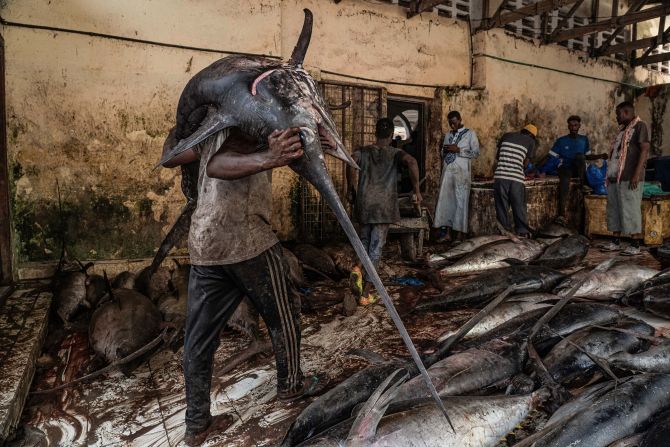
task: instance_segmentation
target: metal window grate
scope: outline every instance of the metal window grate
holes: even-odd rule
[[[331,112],[341,138],[345,146],[350,153],[355,149],[361,146],[374,143],[376,122],[385,112],[385,93],[383,89],[328,82],[321,82],[320,86],[322,94],[328,104],[337,105],[350,101],[351,105],[344,109]],[[301,237],[309,241],[320,241],[342,235],[341,227],[330,209],[313,186],[301,178],[301,208],[300,212],[301,232]],[[334,184],[343,203],[348,206],[344,196],[346,184],[344,162],[329,156],[325,156],[326,164]]]

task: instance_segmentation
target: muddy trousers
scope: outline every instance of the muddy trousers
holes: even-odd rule
[[[563,216],[565,211],[569,195],[570,181],[573,178],[579,178],[581,185],[585,184],[585,171],[586,173],[585,156],[582,154],[576,154],[572,167],[559,167],[557,173],[559,178],[558,205],[558,216]]]
[[[390,224],[363,224],[360,229],[360,238],[362,243],[376,270],[377,270],[382,256],[382,251],[385,244],[390,226]],[[366,281],[370,281],[366,271],[364,275]]]
[[[197,433],[207,427],[211,419],[210,408],[210,392],[214,353],[219,345],[221,331],[245,295],[249,298],[265,322],[275,352],[278,390],[292,392],[302,387],[303,376],[300,366],[300,334],[299,307],[288,276],[288,269],[283,259],[280,243],[275,245],[256,257],[236,264],[209,266],[193,265],[190,272],[183,363],[187,404],[186,417],[186,432]]]
[[[505,179],[495,179],[494,184],[494,199],[497,219],[504,228],[508,230],[511,228],[508,215],[508,210],[511,205],[516,234],[525,235],[530,233],[527,216],[527,207],[524,183]]]

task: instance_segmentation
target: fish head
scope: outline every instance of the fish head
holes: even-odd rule
[[[325,168],[324,155],[327,154],[339,159],[356,168],[358,167],[349,154],[338,132],[327,105],[316,82],[310,74],[301,67],[286,64],[260,73],[251,83],[250,90],[254,103],[254,109],[258,111],[254,125],[261,129],[249,129],[248,133],[260,135],[266,138],[274,129],[300,128],[305,156],[311,163],[311,169],[321,171]],[[307,168],[307,164],[301,163],[303,169]],[[302,175],[303,171],[297,172]]]

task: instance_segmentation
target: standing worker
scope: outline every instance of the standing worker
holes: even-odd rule
[[[607,168],[607,222],[608,230],[614,233],[614,239],[602,248],[606,251],[620,251],[620,237],[624,236],[630,239],[630,245],[620,253],[631,257],[640,253],[640,242],[642,229],[641,206],[645,168],[650,146],[648,127],[635,113],[634,105],[627,101],[619,104],[616,108],[616,117],[619,127],[619,131],[615,139],[609,156]]]
[[[548,164],[558,158],[558,167],[557,171],[559,179],[558,212],[557,223],[564,224],[567,222],[566,208],[569,192],[571,178],[578,178],[580,182],[580,186],[584,188],[585,182],[586,160],[607,159],[607,154],[596,155],[592,155],[588,137],[578,133],[581,126],[581,118],[576,115],[572,115],[567,119],[569,134],[561,137],[557,139],[549,153]]]
[[[268,328],[275,354],[277,374],[277,394],[280,399],[289,401],[315,394],[324,385],[317,376],[304,377],[300,367],[300,337],[299,304],[295,301],[281,247],[270,225],[272,207],[271,180],[273,168],[284,166],[304,155],[298,128],[274,131],[268,138],[268,150],[259,152],[256,141],[235,128],[220,131],[164,165],[170,167],[199,161],[198,202],[191,220],[188,243],[191,265],[189,284],[183,362],[186,394],[185,443],[190,446],[200,445],[213,430],[221,430],[226,422],[224,415],[212,418],[210,411],[210,398],[213,357],[219,343],[220,332],[245,295],[249,297]],[[322,145],[335,145],[322,136]]]
[[[528,224],[525,188],[525,178],[524,169],[534,152],[536,145],[537,127],[532,124],[528,124],[520,132],[512,132],[504,134],[499,142],[494,167],[494,196],[497,220],[501,230],[510,231],[511,227],[508,216],[508,210],[511,204],[516,234],[522,237],[530,237],[530,229]]]
[[[393,121],[387,118],[383,118],[376,122],[376,143],[361,148],[353,153],[352,157],[360,167],[358,174],[358,186],[355,190],[353,170],[348,165],[346,171],[349,200],[355,203],[354,212],[360,226],[360,239],[376,269],[380,261],[390,225],[400,220],[397,187],[400,164],[404,165],[408,168],[414,193],[414,203],[418,208],[422,200],[419,185],[419,172],[416,160],[403,150],[391,146],[394,129]],[[371,291],[372,285],[362,273],[358,265],[352,273],[352,286],[359,299],[359,304],[364,305],[372,304],[377,301],[376,295]]]
[[[462,240],[468,232],[469,201],[471,182],[471,160],[479,156],[480,150],[478,138],[473,130],[464,127],[460,113],[452,110],[448,115],[448,120],[451,130],[444,138],[442,149],[443,166],[441,184],[435,214],[433,226],[440,229],[438,243],[451,240],[451,229],[456,233],[456,240]]]

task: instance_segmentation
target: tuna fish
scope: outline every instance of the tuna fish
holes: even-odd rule
[[[485,246],[495,242],[508,239],[506,236],[498,235],[491,235],[487,236],[480,236],[469,239],[462,242],[443,253],[429,256],[427,262],[430,267],[435,268],[442,266],[449,262],[464,256],[483,246]]]
[[[536,235],[537,237],[554,238],[560,238],[577,234],[573,229],[555,222],[551,222],[543,227],[537,231]]]
[[[549,246],[540,257],[533,261],[531,263],[553,268],[562,268],[575,265],[583,260],[587,253],[590,245],[589,240],[583,236],[579,235],[574,235],[560,239]]]
[[[517,241],[507,240],[501,240],[481,247],[475,250],[454,264],[445,268],[440,271],[440,275],[445,276],[452,276],[465,275],[487,270],[507,267],[510,264],[504,260],[508,259],[512,259],[524,262],[530,261],[538,257],[542,252],[544,245],[537,241],[529,239],[522,239]]]
[[[654,269],[629,263],[618,263],[604,272],[587,270],[582,270],[574,274],[558,285],[554,292],[563,297],[571,287],[586,276],[586,280],[578,290],[574,296],[577,297],[586,297],[594,299],[615,299],[624,296],[627,291],[636,287],[644,281],[654,276],[658,271]]]
[[[419,402],[411,409],[383,416],[395,392],[395,384],[391,389],[380,396],[373,395],[354,422],[344,445],[351,447],[385,446],[444,447],[482,447],[493,446],[516,426],[527,417],[529,413],[546,399],[549,393],[544,389],[526,396],[447,397],[443,399],[453,415],[456,434],[450,431],[439,411],[432,405]],[[315,442],[311,445],[322,445]]]
[[[533,310],[550,306],[551,302],[560,299],[555,295],[544,293],[538,293],[534,294],[527,294],[510,297],[504,302],[494,309],[491,313],[486,316],[468,332],[464,339],[473,338],[489,331],[517,316]],[[458,331],[449,331],[440,336],[437,341],[441,342],[454,335]]]
[[[643,349],[648,345],[647,341],[630,334],[619,331],[589,327],[573,333],[557,343],[544,359],[544,363],[553,379],[558,382],[576,384],[586,383],[591,377],[593,372],[597,367],[590,356],[608,361],[614,353],[621,352],[629,353]],[[644,335],[653,335],[654,329],[650,326],[640,321],[626,321],[617,323],[615,327]]]
[[[648,431],[642,436],[638,447],[664,447],[670,445],[670,411],[667,411],[655,416]]]
[[[622,314],[618,310],[602,304],[582,303],[568,304],[538,332],[534,339],[534,344],[539,353],[546,352],[562,338],[587,326],[610,324],[622,318]],[[476,347],[495,339],[510,337],[519,337],[524,334],[528,334],[538,319],[548,311],[542,308],[520,315],[486,333],[472,339],[461,342],[462,347]]]
[[[297,244],[292,250],[296,257],[305,265],[326,275],[330,278],[337,278],[339,273],[331,257],[324,251],[310,244]]]
[[[448,292],[432,298],[420,301],[414,309],[419,310],[443,311],[455,309],[478,307],[485,305],[489,300],[512,284],[520,284],[535,281],[534,286],[527,289],[519,289],[516,293],[525,293],[550,290],[564,278],[563,273],[541,266],[527,266],[519,265],[483,273],[471,279],[466,283],[452,289]]]
[[[388,363],[379,365],[373,365],[354,374],[324,394],[318,397],[301,412],[290,427],[282,442],[281,447],[287,447],[294,446],[350,417],[355,406],[367,400],[381,383],[394,371],[398,368],[397,364]]]
[[[113,297],[101,304],[92,316],[89,328],[89,340],[95,353],[110,363],[117,361],[133,353],[144,346],[160,334],[162,320],[160,312],[151,300],[138,292],[128,289],[118,289],[113,291]],[[136,364],[121,366],[123,373],[129,373]]]
[[[670,319],[670,284],[656,286],[645,290],[643,296],[643,306],[645,310],[658,316],[668,319]]]
[[[292,252],[284,247],[282,247],[282,252],[285,260],[288,266],[289,274],[293,283],[297,287],[304,287],[306,284],[306,282],[303,270],[299,260]]]
[[[78,271],[74,272],[69,272],[59,275],[55,282],[54,293],[54,297],[56,312],[61,319],[65,322],[73,321],[78,314],[83,310],[90,307],[87,301],[87,297],[86,284],[87,276],[84,271]]]
[[[517,447],[606,447],[613,442],[632,434],[648,425],[652,416],[670,408],[670,376],[663,374],[645,374],[631,378],[605,394],[594,399],[591,405],[575,413],[548,425],[541,431],[518,444]]]
[[[351,245],[347,243],[338,243],[336,244],[330,244],[323,247],[323,251],[332,259],[341,276],[348,276],[356,265],[358,264],[356,254]]]
[[[112,289],[118,289],[122,288],[131,289],[135,289],[136,275],[129,271],[124,271],[118,274],[117,274],[111,284]]]
[[[325,154],[329,154],[351,165],[357,167],[341,140],[327,105],[316,82],[303,67],[312,32],[313,14],[305,8],[305,19],[300,36],[288,63],[262,57],[235,55],[218,60],[196,74],[186,85],[180,97],[177,109],[176,124],[167,137],[159,164],[165,166],[177,163],[179,156],[211,136],[233,126],[259,143],[261,147],[267,145],[269,135],[275,130],[295,127],[299,128],[304,154],[288,166],[316,188],[324,202],[329,205],[360,260],[363,267],[390,315],[418,369],[429,384],[429,379],[418,353],[346,211],[326,167]],[[174,242],[168,236],[159,249],[152,265],[160,264],[160,259]],[[194,208],[189,206],[193,201],[191,197],[177,223],[187,221]],[[436,403],[447,418],[447,413],[433,386],[428,384]],[[335,147],[321,146],[320,135],[329,135]],[[194,171],[183,171],[183,175],[188,174],[188,184],[193,185],[197,175],[197,166]]]
[[[498,340],[494,340],[476,348],[472,348],[459,353],[453,354],[439,361],[428,368],[429,374],[441,396],[455,396],[469,394],[505,381],[520,372],[522,365],[522,352],[524,345],[515,341],[511,343]],[[422,382],[420,377],[414,377],[402,385],[398,391],[394,401],[402,401],[429,397],[428,391]]]
[[[637,372],[653,372],[670,374],[670,339],[669,341],[652,347],[645,351],[637,353],[621,352],[614,354],[609,358],[609,362],[612,367],[622,370]]]

